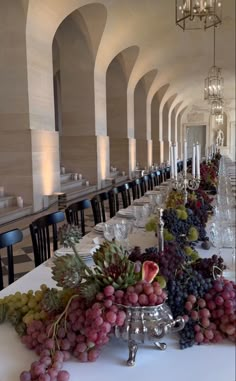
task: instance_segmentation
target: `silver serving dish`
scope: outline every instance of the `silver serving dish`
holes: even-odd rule
[[[125,341],[127,341],[129,350],[129,357],[126,365],[131,366],[135,365],[135,359],[138,348],[138,344],[148,342],[153,342],[156,348],[162,350],[166,350],[167,345],[158,341],[165,335],[171,332],[176,332],[184,328],[185,323],[183,317],[178,317],[174,320],[170,309],[166,303],[157,306],[141,307],[133,307],[121,305],[117,306],[126,312],[126,319],[124,325],[121,327],[115,326],[115,336]]]

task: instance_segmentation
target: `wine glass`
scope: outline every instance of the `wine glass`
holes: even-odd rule
[[[131,230],[130,224],[128,222],[122,221],[119,223],[114,224],[114,231],[115,239],[119,242],[125,252],[126,251],[128,250],[128,237],[129,233]]]
[[[104,237],[107,241],[112,242],[115,237],[114,229],[114,225],[113,224],[105,223],[104,224],[104,233],[103,231]]]
[[[209,236],[211,241],[213,245],[217,250],[217,254],[220,255],[220,252],[223,246],[223,238],[222,231],[218,225],[214,222],[213,222],[210,227],[210,231]]]

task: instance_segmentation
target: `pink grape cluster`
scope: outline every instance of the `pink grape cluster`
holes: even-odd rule
[[[114,291],[114,302],[117,304],[121,304],[127,306],[153,306],[162,304],[166,300],[167,296],[166,292],[162,289],[159,283],[155,281],[153,283],[149,283],[140,281],[133,286],[129,286],[126,290],[118,290]]]
[[[27,332],[22,338],[22,342],[30,349],[34,350],[40,357],[39,361],[33,363],[29,371],[23,371],[20,377],[20,381],[65,381],[69,380],[69,373],[62,370],[63,362],[69,358],[71,352],[80,362],[95,361],[99,355],[101,347],[109,341],[109,335],[115,325],[123,326],[126,316],[125,312],[118,309],[114,303],[114,295],[115,289],[111,286],[106,286],[102,293],[98,293],[95,302],[88,306],[81,298],[77,297],[72,300],[63,318],[59,316],[55,316],[53,321],[32,321],[27,327]]]
[[[194,339],[197,344],[215,342],[220,342],[223,340],[223,336],[217,328],[215,324],[211,320],[211,315],[210,311],[207,307],[205,299],[201,298],[197,298],[193,295],[189,295],[185,304],[185,308],[188,314],[191,318],[194,323],[193,325],[194,333]]]
[[[68,357],[61,351],[56,351],[52,357],[50,350],[46,349],[41,352],[39,360],[32,363],[29,371],[23,371],[20,376],[20,381],[29,381],[33,380],[42,381],[68,381],[70,377],[68,372],[66,370],[62,370],[63,363]]]
[[[20,381],[69,381],[69,372],[62,370],[63,362],[70,358],[68,339],[63,341],[59,339],[60,345],[60,350],[52,352],[55,348],[55,341],[53,337],[52,322],[45,322],[33,320],[28,326],[26,335],[22,336],[22,341],[28,349],[33,349],[40,356],[39,360],[32,363],[29,371],[23,371],[20,376]]]
[[[221,278],[214,281],[213,286],[205,295],[204,298],[197,298],[193,295],[189,295],[185,304],[185,310],[194,323],[195,341],[198,344],[211,342],[216,343],[222,341],[224,337],[227,337],[234,342],[236,338],[235,326],[236,320],[236,309],[235,292],[236,286],[234,283],[223,278]]]
[[[223,335],[230,339],[232,341],[236,341],[236,298],[235,300],[236,292],[236,285],[235,283],[224,278],[220,278],[215,280],[213,284],[213,288],[205,295],[205,299],[207,303],[207,306],[211,312],[212,320]]]

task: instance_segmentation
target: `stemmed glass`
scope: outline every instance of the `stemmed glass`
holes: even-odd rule
[[[112,242],[112,241],[115,237],[114,226],[113,224],[105,223],[104,226],[104,233],[103,231],[104,237],[107,241]]]
[[[217,254],[220,255],[220,252],[223,246],[223,239],[222,232],[218,225],[214,222],[211,224],[209,236],[211,241],[213,245],[217,250]]]
[[[115,223],[114,226],[114,231],[115,239],[119,242],[122,247],[124,251],[128,251],[129,248],[128,237],[131,233],[133,229],[133,224],[134,223],[123,220],[119,223]]]

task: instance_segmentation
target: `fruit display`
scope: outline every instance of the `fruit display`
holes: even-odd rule
[[[34,293],[30,291],[26,294],[18,292],[14,295],[10,295],[0,300],[0,322],[10,321],[16,329],[26,347],[36,352],[40,359],[32,363],[29,370],[24,370],[20,376],[20,381],[33,380],[41,381],[48,380],[60,381],[69,380],[69,373],[63,370],[63,362],[73,356],[82,362],[90,362],[96,360],[102,348],[109,340],[114,331],[114,327],[122,326],[126,318],[126,312],[118,305],[135,307],[150,306],[157,306],[164,303],[167,297],[166,291],[163,287],[162,276],[158,278],[159,268],[158,264],[150,260],[143,261],[141,265],[137,266],[131,261],[127,257],[121,246],[113,242],[104,242],[94,254],[94,268],[88,267],[78,254],[74,246],[75,255],[66,255],[62,257],[54,257],[52,271],[53,277],[57,283],[58,288],[49,289],[44,285]]]
[[[161,252],[155,246],[142,250],[137,245],[128,253],[118,243],[105,241],[93,254],[94,267],[89,267],[80,256],[74,244],[70,241],[75,255],[54,256],[51,271],[57,287],[52,289],[43,284],[38,291],[18,292],[0,299],[0,323],[7,321],[13,325],[26,348],[35,351],[39,358],[33,362],[28,370],[23,370],[20,376],[20,381],[68,381],[70,377],[69,373],[63,369],[63,363],[72,356],[82,362],[95,362],[99,356],[103,346],[107,344],[117,327],[124,327],[128,315],[127,310],[137,307],[143,311],[145,307],[166,306],[172,313],[173,319],[184,318],[185,326],[179,333],[179,349],[185,349],[194,345],[217,343],[225,339],[236,341],[235,325],[236,321],[236,285],[222,276],[225,266],[223,258],[214,254],[211,258],[201,258],[196,250],[194,242],[202,239],[206,250],[209,243],[205,229],[211,199],[201,191],[189,194],[188,202],[185,206],[178,192],[172,192],[173,202],[169,198],[167,206],[163,213],[164,227],[164,248]],[[152,216],[146,226],[146,230],[157,231],[157,216]],[[212,166],[206,163],[205,171]]]

